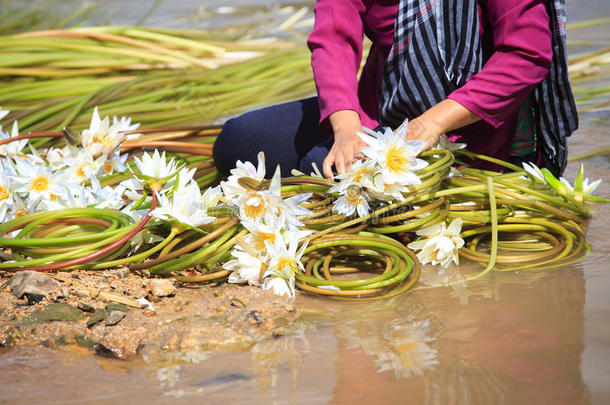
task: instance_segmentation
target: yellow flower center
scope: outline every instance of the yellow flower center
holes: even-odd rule
[[[105,148],[109,148],[113,146],[114,146],[114,144],[111,138],[108,133],[107,133],[100,135],[96,135],[92,138],[91,143],[99,143]]]
[[[400,353],[406,353],[414,351],[416,347],[417,343],[417,341],[413,340],[396,346],[396,350]]]
[[[404,154],[403,150],[393,145],[388,151],[386,155],[386,164],[389,170],[393,172],[397,172],[402,170],[405,165],[409,162],[410,158]]]
[[[50,182],[50,181],[47,177],[43,176],[39,176],[31,182],[31,187],[34,191],[41,192],[45,191],[49,188]]]
[[[84,168],[87,166],[83,164],[84,165],[79,166],[76,171],[76,176],[80,178],[86,178],[87,176],[84,170]]]
[[[114,167],[112,163],[111,162],[107,162],[104,164],[103,171],[106,174],[112,174]]]
[[[289,258],[282,258],[278,260],[277,268],[281,271],[287,270],[291,271],[295,269],[296,265],[296,264],[293,259]]]
[[[16,218],[19,217],[21,217],[29,214],[28,211],[22,208],[18,210],[14,214]]]
[[[361,200],[361,196],[359,194],[352,190],[351,190],[347,192],[346,198],[349,203],[349,204],[354,206],[360,204]]]
[[[355,182],[359,182],[363,176],[367,175],[370,171],[368,170],[360,169],[354,173],[354,177],[353,181]]]
[[[253,235],[254,243],[255,247],[259,249],[265,249],[265,241],[267,241],[271,243],[271,244],[275,243],[275,233],[255,232]]]
[[[263,215],[265,208],[265,201],[262,196],[255,193],[245,202],[244,207],[244,211],[246,216],[250,218],[259,218]]]
[[[0,200],[4,200],[8,198],[9,195],[7,189],[5,187],[1,186],[0,187]]]

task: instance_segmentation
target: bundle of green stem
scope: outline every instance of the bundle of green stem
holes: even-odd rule
[[[86,124],[95,105],[109,114],[128,114],[135,120],[150,127],[173,125],[210,123],[257,106],[304,97],[314,92],[308,52],[304,47],[295,48],[290,44],[269,40],[263,41],[221,42],[215,35],[204,31],[130,27],[96,27],[36,32],[0,37],[0,105],[13,112],[5,119],[18,120],[22,131],[58,131],[64,126],[82,127]]]
[[[415,285],[421,271],[419,259],[403,242],[415,239],[415,232],[433,225],[460,218],[464,225],[460,235],[466,243],[459,251],[460,257],[482,264],[485,270],[465,278],[471,281],[491,271],[534,270],[553,268],[580,260],[587,252],[584,223],[591,213],[584,205],[585,195],[541,180],[511,164],[463,150],[454,152],[465,162],[472,158],[487,160],[509,169],[506,173],[481,170],[464,166],[453,169],[454,153],[445,149],[431,149],[419,155],[429,164],[416,173],[422,184],[407,187],[401,201],[372,203],[370,214],[362,216],[337,214],[332,207],[338,195],[328,192],[337,183],[323,178],[301,175],[281,179],[281,193],[284,198],[307,192],[312,194],[303,205],[312,212],[300,218],[305,228],[313,231],[302,259],[306,272],[296,274],[296,286],[306,292],[344,299],[380,299],[405,292]],[[231,249],[248,231],[242,226],[234,208],[219,206],[211,211],[216,220],[197,229],[182,229],[172,226],[145,227],[158,201],[153,193],[153,201],[133,207],[149,211],[139,223],[120,211],[92,208],[78,208],[34,213],[18,217],[0,226],[0,246],[7,249],[2,255],[1,271],[18,271],[28,269],[42,271],[80,269],[98,269],[126,265],[135,271],[147,270],[156,275],[171,275],[184,282],[204,282],[226,278],[230,272],[222,267],[231,257]],[[144,129],[142,137],[124,142],[121,147],[135,157],[144,149],[162,149],[186,167],[196,170],[194,178],[202,191],[217,183],[218,177],[211,155],[211,147],[221,127],[193,127]],[[131,176],[131,171],[100,178],[101,185],[115,185]],[[245,179],[243,183],[254,190],[268,183]],[[59,134],[46,134],[54,143],[63,142]],[[156,235],[156,241],[146,236]]]

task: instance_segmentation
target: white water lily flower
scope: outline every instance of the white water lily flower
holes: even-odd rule
[[[601,182],[601,179],[589,183],[589,179],[584,177],[584,166],[582,162],[573,187],[568,180],[562,177],[558,179],[546,168],[539,169],[534,163],[523,163],[524,170],[541,182],[544,183],[562,197],[571,197],[575,200],[581,203],[585,201],[602,202],[610,202],[610,200],[600,197],[591,195],[597,188]]]
[[[581,203],[585,201],[606,202],[610,202],[610,200],[601,197],[593,196],[592,194],[598,187],[603,180],[599,179],[590,183],[588,178],[584,178],[584,166],[581,162],[581,165],[573,187],[564,177],[560,177],[560,182],[565,186],[565,190],[561,190],[560,194],[564,193],[573,197],[577,201]]]
[[[258,160],[258,164],[256,168],[254,166],[251,162],[247,161],[242,163],[239,159],[236,163],[236,167],[230,170],[231,175],[226,180],[221,182],[221,186],[225,196],[231,201],[235,202],[240,199],[247,190],[239,184],[239,179],[244,178],[251,178],[258,182],[264,180],[266,172],[265,165],[265,158],[264,154],[261,150],[257,156]]]
[[[418,236],[425,237],[408,244],[409,248],[415,250],[422,250],[416,255],[422,264],[432,263],[433,265],[440,264],[445,268],[452,260],[455,264],[459,264],[459,258],[458,251],[464,244],[464,240],[459,237],[462,226],[462,222],[461,218],[455,218],[447,228],[444,222],[421,229],[416,232]]]
[[[6,171],[2,170],[0,172],[0,223],[4,222],[8,213],[9,208],[13,206],[14,201],[14,197],[13,193],[11,189],[11,179]]]
[[[373,186],[367,187],[367,193],[372,197],[380,200],[387,201],[401,201],[405,199],[403,193],[407,191],[404,185],[398,182],[394,183],[388,183],[384,182],[383,177],[381,173],[377,173],[374,177]]]
[[[294,278],[286,279],[282,277],[278,276],[270,276],[264,280],[263,290],[272,290],[276,296],[295,298],[295,283]]]
[[[10,176],[8,172],[4,170],[0,170],[0,205],[10,205],[13,200],[12,181]]]
[[[13,141],[6,144],[0,145],[0,155],[8,155],[8,156],[20,154],[25,146],[27,145],[28,141],[27,139],[21,139],[23,140]],[[4,132],[0,126],[0,140],[10,139],[19,136],[18,123],[14,120],[11,133]]]
[[[152,213],[153,216],[162,220],[171,222],[175,225],[185,225],[188,227],[197,227],[212,222],[215,218],[207,215],[207,207],[203,202],[198,185],[194,182],[189,184],[181,189],[176,190],[170,199],[163,194],[158,194],[159,205]]]
[[[346,173],[335,176],[335,180],[339,180],[339,183],[328,190],[329,193],[338,193],[342,194],[346,192],[347,189],[353,186],[357,186],[369,188],[374,187],[374,177],[377,171],[375,163],[373,160],[357,160],[352,166],[351,171]]]
[[[297,231],[300,227],[305,225],[298,218],[310,214],[311,210],[305,208],[300,205],[311,197],[313,193],[303,193],[286,198],[281,201],[278,206],[278,215],[279,221],[287,230]]]
[[[377,138],[361,133],[357,134],[370,146],[362,148],[362,153],[367,157],[380,165],[384,183],[400,183],[404,185],[414,185],[421,184],[421,180],[414,172],[428,166],[427,162],[416,157],[425,148],[425,142],[421,141],[406,141],[401,128],[395,134],[390,128],[386,128],[384,133],[377,133]]]
[[[258,191],[252,190],[247,190],[239,196],[236,202],[239,207],[239,215],[240,219],[244,219],[261,222],[270,217],[278,216],[279,212],[278,208],[282,202],[281,191],[281,174],[278,166],[267,190],[262,190]]]
[[[153,154],[144,153],[141,158],[135,157],[134,162],[139,172],[140,173],[133,173],[135,178],[140,184],[141,188],[149,180],[154,180],[156,183],[168,180],[175,175],[178,169],[178,166],[172,157],[169,162],[166,159],[165,150],[161,155],[156,148]],[[160,188],[160,183],[155,185]]]
[[[221,199],[222,195],[221,187],[219,185],[214,187],[210,187],[205,190],[201,197],[203,204],[206,208],[206,210],[214,207],[218,204]],[[196,185],[195,181],[192,183]]]
[[[100,170],[99,174],[105,176],[110,175],[114,173],[123,173],[127,168],[126,164],[125,164],[128,157],[127,153],[121,155],[117,148],[111,155],[107,157]]]
[[[81,142],[84,148],[88,150],[95,159],[103,154],[107,155],[119,147],[119,146],[126,138],[125,132],[131,131],[138,128],[139,124],[131,125],[131,119],[125,118],[118,120],[115,116],[111,126],[108,116],[101,120],[96,106],[93,112],[90,127],[82,131],[81,138]]]
[[[345,194],[341,195],[333,204],[333,211],[343,215],[350,216],[357,212],[359,217],[363,217],[369,213],[370,209],[368,202],[370,198],[366,191],[357,186],[352,186],[345,191]]]
[[[280,230],[279,221],[276,216],[270,224],[263,223],[245,219],[240,222],[249,232],[242,238],[248,245],[253,247],[257,251],[264,251],[266,248],[265,242],[269,242],[273,244],[276,240],[276,236]]]
[[[5,219],[8,220],[16,218],[37,212],[37,207],[39,204],[41,198],[35,199],[29,199],[23,200],[16,195],[13,195],[13,203],[9,209]]]
[[[120,131],[124,133],[132,132],[136,130],[140,127],[140,123],[136,123],[132,124],[131,121],[132,119],[129,117],[122,117],[118,120],[116,116],[113,116],[113,126],[119,128],[119,132]],[[130,133],[126,134],[125,138],[129,140],[138,138],[143,135],[140,133]]]
[[[51,148],[47,150],[46,155],[46,159],[50,167],[55,171],[60,170],[66,167],[68,163],[66,159],[72,156],[70,146],[66,146],[63,148]]]
[[[4,117],[10,113],[10,111],[8,110],[2,110],[1,105],[0,108],[0,120],[4,118]],[[1,130],[1,126],[0,128]]]
[[[96,159],[94,159],[90,153],[85,149],[80,149],[77,154],[65,158],[67,168],[62,172],[66,175],[65,182],[72,184],[80,184],[100,172],[106,158],[102,156]]]
[[[123,200],[123,196],[125,192],[125,187],[119,184],[113,187],[109,186],[101,187],[99,180],[95,175],[90,178],[91,183],[92,203],[98,208],[105,208],[119,210],[125,206],[125,202]]]
[[[277,295],[294,297],[294,285],[295,275],[297,271],[305,272],[301,259],[309,240],[302,242],[299,248],[299,235],[296,233],[290,233],[286,236],[289,238],[289,244],[287,248],[283,236],[277,235],[274,243],[265,242],[267,252],[270,258],[267,269],[264,274],[265,281],[262,289],[272,289]],[[277,279],[283,280],[284,285]]]
[[[540,169],[534,163],[526,162],[522,162],[523,169],[524,169],[526,173],[530,174],[532,176],[536,179],[545,184],[545,180],[543,175]]]
[[[16,175],[13,179],[17,185],[16,192],[25,197],[31,201],[41,198],[48,199],[54,199],[58,197],[62,197],[65,192],[62,182],[59,178],[62,174],[61,172],[54,173],[50,167],[45,167],[34,164],[25,159],[17,159],[15,162]]]
[[[90,188],[82,185],[78,187],[65,187],[66,190],[62,197],[52,200],[48,200],[42,199],[39,204],[38,210],[47,210],[45,211],[56,210],[66,208],[85,208],[96,204],[96,200],[92,193]]]
[[[228,280],[231,283],[247,283],[254,286],[261,286],[260,280],[262,275],[267,267],[268,256],[265,251],[256,248],[248,243],[244,240],[238,238],[235,247],[230,254],[235,258],[222,265],[224,269],[232,271]]]

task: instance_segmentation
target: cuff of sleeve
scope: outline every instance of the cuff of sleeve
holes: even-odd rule
[[[331,105],[320,105],[320,119],[319,124],[320,128],[324,130],[329,130],[332,134],[332,128],[330,124],[329,116],[333,113],[337,111],[344,110],[351,110],[356,112],[359,116],[362,122],[363,117],[363,113],[361,108],[350,103],[339,103]]]
[[[454,92],[455,93],[450,94],[447,98],[454,100],[489,124],[496,128],[500,127],[503,123],[503,122],[494,117],[474,103],[467,97],[459,94],[459,89]]]

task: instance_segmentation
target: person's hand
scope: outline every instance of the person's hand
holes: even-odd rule
[[[350,171],[353,162],[363,158],[361,148],[367,144],[356,134],[362,131],[361,122],[359,116],[355,111],[349,110],[341,110],[331,114],[329,118],[334,134],[334,142],[332,147],[323,163],[323,175],[331,180],[333,177],[332,167],[335,166],[339,175]]]
[[[426,119],[424,115],[419,117],[408,122],[406,137],[406,141],[424,141],[426,144],[424,148],[426,150],[431,148],[438,144],[440,136],[444,133],[443,129],[435,123]]]
[[[408,122],[406,140],[418,140],[426,142],[426,146],[424,151],[437,145],[440,137],[443,133],[471,124],[482,119],[457,102],[451,99],[445,99],[428,110],[418,117]]]

